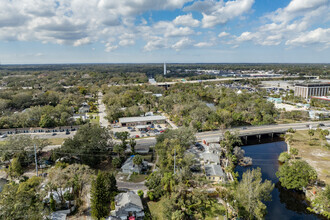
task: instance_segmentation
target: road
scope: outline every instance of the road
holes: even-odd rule
[[[101,128],[102,127],[106,127],[106,129],[109,125],[109,123],[108,120],[104,117],[106,117],[106,108],[103,102],[102,101],[103,95],[100,91],[98,94],[98,109],[99,113],[98,114],[100,118],[99,119]]]
[[[308,129],[307,125],[311,125],[314,129],[316,128],[318,124],[324,124],[325,126],[320,128],[330,127],[330,121],[319,121],[317,122],[305,122],[301,123],[281,124],[272,125],[256,126],[251,126],[228,129],[230,131],[238,131],[241,137],[242,136],[247,136],[261,134],[273,133],[280,132],[278,133],[283,132],[290,128],[292,128],[296,130],[304,130]],[[197,133],[196,136],[197,140],[209,139],[213,139],[218,138],[222,135],[220,130],[216,131],[213,131]]]
[[[272,125],[256,126],[251,126],[241,127],[230,129],[227,130],[232,131],[238,131],[241,137],[242,136],[247,136],[259,134],[274,133],[278,132],[279,133],[284,132],[290,128],[292,128],[296,130],[304,130],[308,129],[307,125],[312,125],[313,130],[314,129],[316,128],[318,124],[324,124],[325,126],[320,128],[325,128],[330,127],[330,121],[319,121],[317,122],[305,122],[301,123],[281,124]],[[207,140],[212,139],[218,139],[222,135],[220,130],[215,130],[217,131],[212,131],[202,132],[196,133],[196,137],[197,141]],[[156,144],[156,138],[154,137],[150,137],[148,138],[136,139],[137,145],[144,146],[152,146]]]

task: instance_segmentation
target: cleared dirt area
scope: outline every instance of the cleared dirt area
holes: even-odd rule
[[[320,133],[316,131],[315,132],[314,136],[310,137],[307,130],[302,130],[297,132],[293,134],[293,141],[291,147],[297,148],[299,151],[299,157],[306,161],[317,171],[319,179],[323,181],[328,184],[330,184],[330,150],[323,145],[328,141],[320,139]]]

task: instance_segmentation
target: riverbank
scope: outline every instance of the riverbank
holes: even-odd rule
[[[277,176],[276,178],[276,173],[280,165],[278,159],[279,154],[287,150],[287,145],[283,140],[278,142],[264,143],[252,145],[245,146],[241,147],[245,150],[245,156],[248,156],[252,158],[253,162],[252,166],[248,167],[243,167],[237,166],[235,170],[239,172],[240,176],[248,169],[254,169],[258,167],[262,168],[261,169],[262,175],[263,180],[267,179],[275,183],[275,187],[271,194],[272,196],[272,201],[264,203],[267,207],[267,213],[265,219],[275,220],[280,219],[321,219],[321,217],[307,210],[308,206],[305,200],[305,197],[302,192],[295,191],[286,189],[280,186]]]
[[[299,153],[298,152],[298,157],[304,160],[310,164],[316,171],[320,180],[327,184],[330,184],[330,149],[324,146],[328,142],[320,137],[320,132],[316,130],[314,136],[309,136],[308,130],[299,130],[292,134],[292,139],[290,142],[290,146],[294,148],[298,149]]]

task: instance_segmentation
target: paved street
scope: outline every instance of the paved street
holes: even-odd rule
[[[106,117],[106,108],[103,102],[102,101],[103,95],[100,91],[98,94],[98,109],[99,113],[98,114],[100,118],[99,120],[100,122],[100,126],[103,127],[107,127],[109,126],[109,122],[108,121],[105,117]]]

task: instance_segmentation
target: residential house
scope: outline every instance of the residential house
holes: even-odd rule
[[[130,174],[137,173],[141,173],[142,171],[143,170],[147,168],[148,164],[146,161],[143,161],[141,165],[137,165],[133,163],[134,154],[132,156],[128,158],[122,166],[121,169],[123,173]]]
[[[223,171],[221,166],[220,165],[212,164],[208,164],[204,166],[204,167],[206,178],[214,183],[218,183],[224,181],[225,179],[225,175]]]
[[[78,111],[80,114],[83,113],[88,113],[90,110],[90,106],[85,102],[83,103],[82,104]]]
[[[129,191],[130,192],[122,193],[118,194],[115,198],[115,211],[112,211],[112,216],[114,216],[123,220],[128,220],[126,219],[135,220],[142,220],[144,217],[143,205],[141,199],[135,192]]]
[[[202,152],[201,157],[202,161],[200,161],[204,164],[213,164],[220,165],[220,160],[219,155],[213,153],[207,152],[203,153]]]

